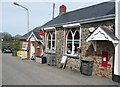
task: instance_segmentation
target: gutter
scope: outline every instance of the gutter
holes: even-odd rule
[[[94,22],[104,21],[109,20],[115,19],[115,14],[112,15],[104,16],[92,18],[83,20],[78,21],[81,23],[81,24]]]

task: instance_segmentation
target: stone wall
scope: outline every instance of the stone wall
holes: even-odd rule
[[[47,64],[49,65],[56,66],[56,58],[55,53],[50,54],[52,53],[48,53],[46,52],[44,56],[47,58]]]
[[[56,57],[57,67],[61,66],[60,65],[60,62],[62,58],[62,56],[66,54],[66,35],[69,30],[70,29],[57,28],[56,33]],[[79,71],[80,69],[80,59],[77,57],[67,56],[68,60],[67,58],[66,68],[73,70]]]
[[[80,63],[81,61],[79,60],[84,59],[92,60],[94,61],[93,70],[93,75],[96,75],[108,78],[111,78],[112,76],[112,72],[114,56],[114,45],[113,47],[112,42],[106,41],[108,42],[104,41],[98,41],[97,44],[97,52],[95,52],[92,44],[90,43],[92,42],[86,42],[87,37],[92,33],[89,32],[89,28],[91,27],[95,27],[96,30],[99,26],[105,26],[112,30],[114,34],[114,20],[110,20],[112,21],[106,21],[93,23],[85,24],[81,24],[81,28],[82,30],[81,35],[82,33],[81,38],[81,51],[80,58],[72,57],[73,56],[68,56],[68,59],[66,64],[66,68],[73,70],[80,71]],[[61,27],[59,28],[57,28],[55,32],[56,36],[55,34],[56,42],[55,41],[56,45],[56,51],[54,55],[56,60],[56,64],[58,68],[59,67],[62,56],[65,55],[66,43],[66,41],[65,36],[68,31],[66,28],[65,30]],[[101,66],[101,54],[102,50],[108,51],[109,55],[107,56],[109,56],[108,67],[105,67],[107,68]],[[45,56],[50,57],[50,54],[45,54]]]
[[[66,68],[76,71],[80,71],[80,59],[73,58],[69,57],[66,58],[68,58],[67,61]]]
[[[113,61],[114,57],[114,47],[112,43],[113,42],[107,41],[97,41],[97,51],[95,52],[92,44],[90,43],[92,42],[86,42],[87,37],[91,34],[90,33],[88,29],[90,28],[88,27],[95,27],[96,30],[99,26],[104,26],[113,31],[114,34],[114,20],[110,20],[112,21],[107,21],[94,23],[86,24],[81,25],[82,31],[82,36],[81,51],[82,49],[81,55],[81,59],[93,60],[94,61],[93,70],[93,75],[96,75],[108,78],[111,78],[112,76]],[[108,51],[109,60],[108,63],[108,67],[105,67],[101,66],[102,53],[103,49],[104,51]]]
[[[94,63],[93,74],[104,77],[108,78],[112,78],[112,72],[113,66],[114,52],[115,50],[113,45],[112,42],[108,41],[97,41],[97,52],[95,54]],[[104,67],[100,64],[102,64],[102,51],[107,51],[108,53],[108,66],[106,67]]]
[[[81,59],[84,59],[86,55],[87,56],[89,56],[85,53],[89,51],[89,55],[92,55],[90,54],[94,52],[91,51],[94,51],[93,48],[92,44],[90,42],[86,42],[86,40],[91,33],[89,32],[89,28],[92,27],[94,27],[96,29],[100,26],[104,26],[113,31],[114,34],[114,20],[110,20],[112,21],[106,21],[93,23],[85,24],[81,24],[82,33],[80,34],[82,34],[81,37],[81,48],[82,52],[81,55]]]
[[[63,43],[65,42],[64,39],[64,32],[63,28],[57,28],[56,31],[56,63],[58,68],[60,66],[60,62],[62,58],[63,54],[64,56],[63,51]]]

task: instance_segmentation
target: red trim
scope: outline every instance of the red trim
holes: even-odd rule
[[[39,32],[39,35],[44,36],[44,32],[40,31],[42,32]]]

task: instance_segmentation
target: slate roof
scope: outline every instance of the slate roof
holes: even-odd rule
[[[36,37],[38,40],[42,40],[42,39],[39,34],[38,32],[33,32]]]
[[[26,40],[28,38],[27,34],[24,35],[19,38],[22,40]]]
[[[87,7],[72,11],[68,12],[62,14],[57,16],[57,17],[52,20],[49,21],[43,25],[39,27],[37,27],[31,31],[29,32],[35,31],[39,31],[40,29],[40,28],[44,27],[42,28],[46,27],[58,25],[61,25],[65,23],[76,21],[76,22],[79,21],[92,18],[100,17],[110,15],[115,15],[115,2],[104,2],[99,4],[98,4]],[[25,36],[28,34],[23,35]]]
[[[120,41],[119,40],[116,36],[115,38],[115,36],[112,31],[111,31],[105,27],[102,27],[101,25],[101,29],[105,31],[108,35],[109,36],[114,40]]]
[[[20,39],[27,39],[32,32],[39,32],[41,27],[37,27],[33,29],[34,30],[29,31],[29,35],[27,37],[27,33],[23,35]]]
[[[100,17],[110,15],[115,14],[115,2],[105,2],[98,4],[83,8],[69,12],[62,14],[58,16],[52,20],[48,22],[44,25],[43,26],[43,27],[48,26],[55,25],[59,24],[58,25],[65,23],[72,22],[73,21],[77,21],[93,18]]]

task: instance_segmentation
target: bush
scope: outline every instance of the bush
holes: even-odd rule
[[[16,50],[19,50],[20,46],[19,42],[15,43],[11,46],[11,47]]]

